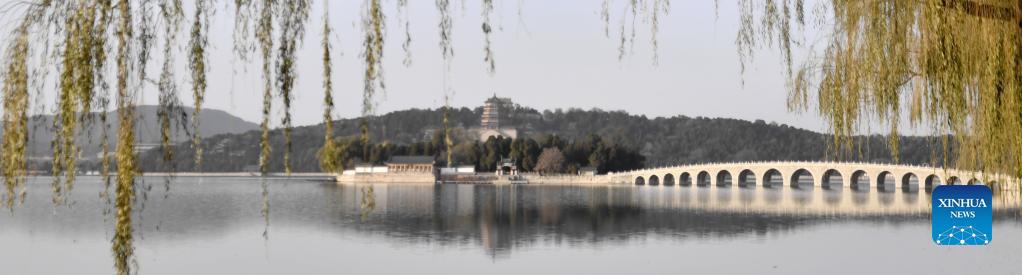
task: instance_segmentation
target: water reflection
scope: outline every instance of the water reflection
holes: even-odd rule
[[[377,213],[364,220],[359,211],[357,230],[381,233],[410,242],[427,241],[443,244],[462,244],[466,242],[476,242],[493,256],[507,255],[515,247],[529,244],[539,240],[556,240],[593,243],[621,241],[643,237],[651,233],[662,233],[676,235],[709,235],[724,237],[753,232],[764,234],[768,231],[784,231],[806,222],[806,217],[760,216],[754,218],[729,215],[718,216],[708,211],[675,212],[663,207],[678,199],[680,192],[643,192],[652,190],[637,188],[539,187],[462,185],[424,186],[394,186],[381,185],[374,187]],[[346,193],[356,190],[368,190],[365,186],[339,186],[326,188],[335,189],[330,198],[332,204],[349,205],[356,201],[363,202],[365,198],[354,198]],[[333,215],[347,221],[353,213],[343,207],[334,209]]]
[[[259,179],[261,188],[262,207],[260,212],[263,218],[264,222],[264,229],[262,235],[264,239],[269,239],[270,215],[270,203],[268,179],[264,177]]]
[[[644,187],[532,186],[452,185],[425,186],[407,185],[377,185],[335,186],[325,185],[328,190],[327,204],[343,206],[332,208],[331,216],[346,221],[357,220],[356,230],[384,234],[412,242],[424,241],[459,244],[476,241],[492,255],[504,255],[517,246],[527,245],[538,240],[557,240],[592,243],[624,241],[654,233],[693,237],[730,238],[747,234],[783,233],[807,225],[850,221],[894,223],[928,221],[929,198],[919,192],[893,193],[871,193],[807,188],[799,189],[773,189],[648,186]],[[999,207],[997,217],[1014,217],[1018,212],[1016,196],[1011,202],[1015,209]],[[377,211],[372,215],[366,215],[366,202],[374,202],[368,211]],[[351,226],[352,222],[342,222],[340,226]],[[1002,199],[998,205],[1010,202]]]
[[[363,186],[361,189],[360,217],[360,220],[364,222],[376,207],[374,188],[371,184],[368,186]]]
[[[402,247],[409,244],[424,244],[430,247],[468,247],[492,257],[509,257],[519,249],[544,245],[637,247],[652,239],[695,240],[714,242],[750,238],[760,239],[842,225],[905,224],[928,224],[930,199],[928,192],[897,190],[887,193],[805,187],[801,189],[724,186],[636,186],[440,185],[392,185],[382,184],[342,185],[294,180],[237,178],[198,179],[179,178],[174,181],[173,195],[167,199],[163,190],[153,190],[145,220],[132,221],[136,235],[146,232],[146,238],[116,240],[125,234],[103,219],[104,202],[94,195],[103,188],[100,181],[77,183],[74,207],[54,209],[46,196],[48,184],[30,184],[30,195],[24,207],[11,216],[0,217],[0,240],[8,233],[30,232],[40,238],[102,239],[106,252],[110,245],[109,232],[114,232],[115,241],[140,247],[142,251],[152,251],[171,246],[205,247],[207,243],[250,235],[258,242],[261,230],[264,235],[271,215],[276,232],[293,232],[296,227],[324,240],[343,238],[382,240]],[[996,193],[994,199],[996,222],[1018,224],[1019,193]],[[267,243],[289,243],[288,233],[276,233]],[[133,266],[130,260],[122,261],[115,252],[113,263]],[[213,257],[230,251],[202,252],[196,249],[196,253],[206,253]],[[243,243],[230,242],[232,247]]]

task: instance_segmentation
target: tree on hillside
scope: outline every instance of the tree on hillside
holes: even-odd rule
[[[545,148],[542,152],[538,158],[538,162],[536,166],[536,171],[543,173],[561,173],[564,169],[565,158],[561,150],[555,147]]]

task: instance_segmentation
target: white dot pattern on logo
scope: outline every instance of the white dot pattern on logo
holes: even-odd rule
[[[952,227],[939,234],[936,243],[943,245],[981,245],[988,244],[989,240],[987,234],[976,229],[971,226],[962,227],[952,226]]]

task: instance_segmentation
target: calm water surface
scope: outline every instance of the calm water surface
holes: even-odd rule
[[[144,184],[152,187],[144,201],[140,201],[135,237],[137,271],[141,274],[480,274],[674,274],[684,272],[779,274],[860,274],[864,272],[926,274],[1022,274],[1022,261],[1017,260],[1022,247],[1022,224],[1017,209],[997,210],[992,243],[985,247],[939,247],[930,243],[929,213],[913,212],[884,213],[827,210],[836,207],[883,207],[887,205],[928,204],[928,193],[854,195],[820,189],[804,191],[733,188],[727,191],[694,187],[591,187],[446,185],[438,186],[380,185],[339,186],[331,183],[278,179],[269,181],[270,225],[260,215],[263,206],[260,178],[180,178],[172,181],[169,193],[164,191],[165,178],[145,178]],[[30,183],[28,201],[12,213],[0,215],[0,274],[114,274],[110,243],[113,233],[111,207],[98,198],[103,185],[95,178],[85,177],[74,186],[72,206],[54,206],[50,203],[49,178],[36,178]],[[758,205],[764,201],[808,211],[756,211],[724,205]],[[998,194],[1000,201],[1017,196]]]

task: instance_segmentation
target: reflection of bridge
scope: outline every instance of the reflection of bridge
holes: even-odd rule
[[[654,168],[607,174],[616,183],[643,185],[681,186],[752,187],[777,187],[786,186],[798,189],[811,188],[818,186],[827,189],[840,189],[869,190],[872,185],[882,191],[899,187],[903,189],[917,189],[921,187],[929,189],[942,184],[976,184],[981,183],[993,186],[1014,180],[1001,175],[988,175],[978,172],[920,166],[862,163],[824,162],[740,162],[736,163],[716,163]]]

